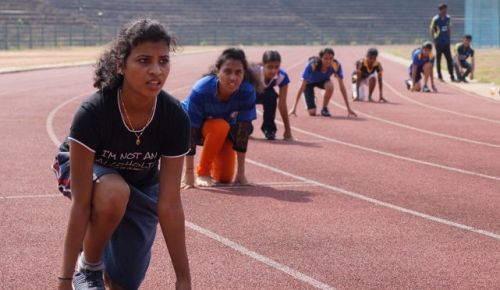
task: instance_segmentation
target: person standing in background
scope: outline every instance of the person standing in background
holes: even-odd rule
[[[437,15],[432,18],[430,26],[430,34],[435,46],[436,50],[437,69],[438,77],[442,82],[443,80],[441,69],[441,56],[444,54],[446,58],[447,66],[450,77],[454,83],[455,79],[453,72],[452,57],[450,48],[451,32],[451,19],[447,12],[448,4],[441,4],[438,6],[439,12]]]

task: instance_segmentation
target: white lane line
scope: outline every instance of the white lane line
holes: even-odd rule
[[[211,231],[186,220],[186,226],[193,230],[219,242],[229,247],[246,256],[256,260],[284,273],[287,274],[296,279],[304,282],[319,289],[332,290],[336,289],[329,285],[319,281],[284,264],[278,262],[248,249],[241,245],[217,234]],[[61,142],[58,139],[54,132],[53,125],[53,120],[58,111],[65,105],[82,96],[80,95],[75,97],[71,98],[54,108],[49,114],[46,121],[46,126],[47,132],[54,145],[58,147]],[[172,93],[191,87],[191,86],[185,86],[168,92]]]
[[[500,145],[491,143],[483,142],[471,139],[459,137],[442,133],[437,132],[419,128],[411,126],[401,123],[389,120],[382,118],[366,113],[356,110],[355,112],[359,115],[363,116],[385,123],[395,126],[415,131],[422,133],[440,137],[447,138],[452,140],[459,141],[472,144],[486,146],[496,148],[500,148]],[[334,101],[331,101],[332,104],[340,108],[346,109],[346,107],[339,103]]]
[[[494,97],[489,97],[474,93],[472,90],[470,91],[466,88],[464,88],[460,86],[455,85],[452,83],[446,83],[442,84],[454,90],[474,98],[480,100],[490,103],[500,104],[500,100]],[[410,61],[401,57],[388,53],[381,52],[380,55],[381,57],[398,64],[402,65],[407,69],[410,63]]]
[[[358,199],[380,206],[381,206],[418,217],[431,221],[478,234],[499,240],[500,240],[500,234],[476,228],[444,219],[399,206],[372,198],[368,197],[364,195],[320,182],[285,171],[269,165],[264,164],[254,160],[247,158],[246,161],[254,165],[283,175],[289,177],[305,182],[307,182],[323,188],[327,189]]]
[[[250,189],[258,187],[284,188],[306,187],[311,188],[309,187],[314,187],[317,185],[309,183],[300,181],[298,182],[266,182],[252,183],[251,186],[226,185],[218,185],[214,187],[200,188],[196,188],[202,190],[210,190],[225,189],[223,190],[232,189],[246,189],[244,188]],[[0,200],[23,199],[48,198],[65,197],[61,194],[32,194],[28,195],[12,195],[0,196]]]
[[[330,142],[373,153],[397,159],[424,165],[446,170],[467,175],[475,176],[496,181],[500,181],[500,177],[484,174],[476,172],[454,167],[444,165],[403,156],[359,145],[351,143],[328,137],[305,130],[292,126],[291,127],[292,130],[310,136]],[[282,121],[276,120],[275,122],[278,124],[283,125]],[[257,111],[259,115],[263,114],[259,111]]]
[[[383,84],[387,87],[397,95],[402,98],[408,101],[423,107],[438,111],[444,112],[446,113],[477,120],[498,124],[500,124],[500,120],[496,120],[482,117],[454,111],[437,107],[420,102],[414,99],[408,97],[402,94],[389,84],[386,82]]]
[[[37,195],[22,195],[4,196],[0,196],[0,200],[5,199],[3,200],[16,199],[22,199],[41,198],[49,198],[58,197],[62,197],[62,194],[41,194]]]
[[[195,231],[202,234],[227,246],[241,253],[271,267],[281,271],[293,277],[319,289],[334,289],[334,288],[326,284],[308,276],[285,265],[279,263],[262,255],[257,253],[234,242],[217,234],[206,229],[198,226],[192,223],[186,221],[186,226]]]

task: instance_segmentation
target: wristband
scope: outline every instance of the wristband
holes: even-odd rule
[[[58,280],[63,281],[70,281],[74,279],[71,277],[58,277],[57,276]]]

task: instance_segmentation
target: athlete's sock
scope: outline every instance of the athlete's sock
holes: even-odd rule
[[[84,253],[85,252],[82,252],[79,257],[77,265],[79,270],[98,271],[100,271],[104,269],[104,263],[101,261],[94,263],[87,262]]]

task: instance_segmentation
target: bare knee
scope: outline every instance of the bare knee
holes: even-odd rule
[[[369,86],[371,87],[375,87],[376,85],[376,79],[372,77],[372,78],[369,79]]]
[[[326,81],[324,85],[325,91],[325,95],[328,94],[332,94],[334,90],[334,86],[332,81],[327,81],[327,83]]]
[[[432,73],[433,65],[430,63],[426,63],[423,67],[423,71],[425,75],[430,75]]]
[[[126,209],[130,194],[130,189],[128,185],[122,177],[116,174],[109,174],[103,176],[96,181],[94,187],[94,192],[92,202],[93,217],[99,218],[107,221],[111,223],[117,223],[121,220]]]

